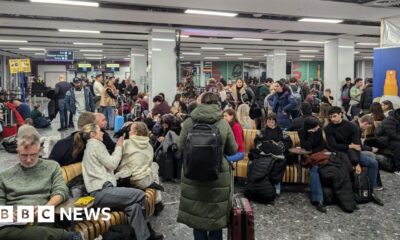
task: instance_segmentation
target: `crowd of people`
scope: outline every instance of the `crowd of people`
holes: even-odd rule
[[[346,212],[353,212],[357,207],[353,192],[354,173],[358,174],[367,170],[372,189],[371,201],[379,205],[385,205],[376,192],[383,190],[379,172],[378,154],[384,154],[392,159],[394,173],[400,176],[400,110],[395,110],[389,101],[373,102],[371,80],[355,79],[354,85],[349,77],[341,90],[342,107],[337,105],[330,89],[325,89],[321,81],[316,78],[311,85],[293,78],[288,81],[284,79],[275,81],[269,78],[257,85],[239,79],[231,86],[218,80],[210,79],[204,92],[191,98],[183,92],[176,95],[172,103],[168,103],[163,92],[152,97],[152,108],[149,107],[149,96],[145,93],[140,93],[134,81],[128,80],[118,84],[113,77],[104,81],[99,74],[93,84],[83,82],[77,78],[72,83],[67,83],[62,75],[56,86],[55,97],[58,101],[61,124],[60,132],[77,124],[77,130],[67,137],[58,141],[53,147],[48,160],[41,159],[38,132],[28,126],[21,127],[18,136],[18,148],[20,164],[0,174],[0,205],[31,204],[35,205],[58,204],[69,198],[59,167],[82,161],[83,169],[83,182],[87,193],[95,198],[94,206],[121,209],[126,213],[130,227],[138,239],[162,239],[163,235],[154,231],[143,213],[145,195],[143,189],[150,187],[157,189],[156,216],[163,210],[161,181],[181,182],[181,192],[178,221],[191,227],[196,240],[209,239],[222,239],[222,229],[227,227],[232,192],[231,165],[245,157],[243,129],[259,129],[256,146],[278,159],[281,171],[273,182],[274,193],[279,195],[284,168],[290,158],[288,151],[292,144],[286,133],[293,130],[298,133],[301,148],[309,152],[301,163],[310,169],[311,202],[320,212],[327,212],[324,188],[332,188],[340,206]],[[220,152],[216,156],[219,162],[216,180],[205,181],[190,173],[189,151],[194,151],[190,144],[196,134],[195,129],[202,124],[207,126],[204,131],[218,129],[219,145],[214,147]],[[48,234],[43,236],[57,235],[64,239],[75,239],[75,234],[39,226],[33,230],[19,229],[17,233],[8,228],[0,229],[0,235],[8,239],[22,239],[29,234],[37,234],[42,231]],[[108,130],[114,129],[114,119],[117,114],[126,115],[125,123],[121,130],[115,133],[116,143]],[[32,115],[22,102],[15,100],[14,104],[25,118]],[[9,176],[16,176],[24,182],[10,181]],[[39,183],[51,183],[52,186],[37,187]]]

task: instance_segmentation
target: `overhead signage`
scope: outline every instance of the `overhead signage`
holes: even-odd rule
[[[72,61],[74,60],[74,56],[72,51],[68,50],[49,50],[46,52],[46,56],[45,61]]]

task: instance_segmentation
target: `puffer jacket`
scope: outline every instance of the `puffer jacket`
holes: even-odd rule
[[[388,117],[383,120],[381,125],[382,131],[383,129],[382,133],[379,133],[379,135],[383,135],[387,137],[389,142],[389,143],[394,142],[400,142],[400,109],[396,109],[398,110],[391,111]]]
[[[185,144],[189,129],[193,126],[194,121],[211,124],[218,122],[217,126],[220,132],[222,147],[224,153],[222,161],[222,170],[219,175],[217,180],[207,182],[188,179],[182,174],[180,203],[178,217],[177,221],[186,225],[192,228],[210,231],[217,230],[227,227],[231,205],[231,195],[233,192],[229,165],[224,155],[234,155],[237,150],[237,145],[231,128],[227,122],[222,120],[222,114],[218,105],[214,104],[211,105],[201,104],[191,113],[191,117],[184,121],[178,144],[179,149],[182,150],[185,148]]]
[[[290,127],[291,123],[290,119],[289,119],[291,111],[295,110],[297,106],[297,104],[296,100],[292,94],[290,90],[282,93],[275,93],[272,95],[268,97],[268,102],[271,107],[273,112],[276,113],[278,126],[279,126],[284,129],[288,129]]]
[[[361,109],[368,110],[368,112],[373,101],[373,89],[372,84],[367,84],[365,89],[363,91],[362,96],[361,94],[360,107]]]

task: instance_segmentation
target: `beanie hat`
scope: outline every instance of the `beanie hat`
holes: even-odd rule
[[[316,127],[317,127],[320,123],[318,119],[314,117],[309,117],[304,120],[304,129],[307,131]]]

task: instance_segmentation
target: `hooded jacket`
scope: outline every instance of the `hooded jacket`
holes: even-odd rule
[[[129,172],[128,176],[132,176],[130,177],[131,182],[140,180],[146,177],[151,174],[151,167],[153,160],[153,149],[149,141],[149,137],[143,136],[130,136],[130,138],[124,141],[123,148],[122,159],[117,169],[117,172]]]
[[[391,142],[400,142],[400,109],[395,110],[390,112],[388,117],[383,120],[382,123],[383,135],[387,136],[390,143]]]
[[[194,121],[204,123],[213,124],[218,121],[217,126],[220,132],[222,147],[224,153],[222,161],[222,169],[217,180],[213,181],[200,181],[188,179],[182,174],[180,203],[178,217],[177,221],[186,225],[192,228],[210,231],[224,228],[227,226],[231,204],[231,183],[231,175],[229,165],[224,155],[234,155],[237,150],[237,145],[231,128],[227,122],[222,120],[222,114],[218,105],[214,104],[211,105],[201,104],[191,113],[191,117],[184,121],[178,144],[179,149],[182,150],[185,148],[185,144],[189,129],[193,126]]]

